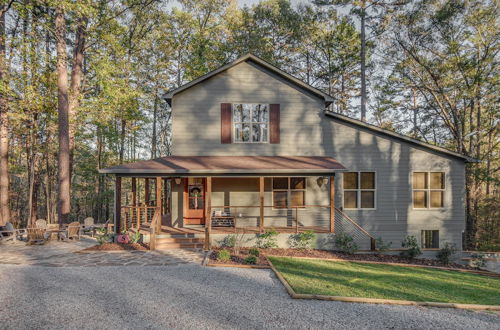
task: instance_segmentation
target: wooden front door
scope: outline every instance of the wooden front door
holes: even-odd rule
[[[184,178],[185,183],[184,200],[184,224],[205,224],[205,195],[206,191],[205,186],[205,178]]]

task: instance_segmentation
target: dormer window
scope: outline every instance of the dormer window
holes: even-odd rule
[[[269,143],[269,104],[239,104],[233,104],[232,110],[233,112],[233,126],[234,142],[239,143]]]

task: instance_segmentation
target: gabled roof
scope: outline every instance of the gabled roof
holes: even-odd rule
[[[178,176],[201,175],[212,175],[216,174],[223,175],[235,175],[280,174],[282,175],[299,173],[305,175],[325,175],[340,171],[345,171],[346,169],[343,165],[331,157],[309,156],[168,156],[155,159],[125,164],[99,170],[99,173],[116,174],[168,174]]]
[[[327,106],[333,102],[333,97],[306,83],[281,70],[258,57],[252,54],[247,54],[202,76],[163,95],[163,97],[171,106],[171,100],[173,96],[202,82],[220,73],[233,67],[242,62],[251,61],[263,67],[294,84],[301,88],[310,92],[315,95],[319,96],[325,100],[325,106]]]
[[[374,132],[395,138],[400,140],[406,142],[416,145],[420,147],[451,156],[461,159],[467,162],[481,162],[478,160],[453,151],[437,146],[426,143],[399,133],[398,133],[372,125],[362,121],[355,119],[333,112],[329,111],[325,111],[326,115],[349,124],[364,128]]]

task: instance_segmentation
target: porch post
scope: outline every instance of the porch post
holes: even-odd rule
[[[260,215],[259,228],[261,233],[265,232],[264,231],[264,177],[259,177],[259,197]]]
[[[161,231],[161,227],[162,223],[161,218],[161,190],[162,178],[160,177],[156,177],[155,190],[156,208],[155,212],[159,212],[160,216],[159,221],[157,221],[156,226],[156,233],[160,233]]]
[[[115,185],[114,204],[115,208],[114,209],[114,215],[115,233],[118,234],[121,232],[121,181],[122,177],[116,176],[115,181]]]
[[[140,228],[140,219],[137,208],[136,209],[137,203],[137,187],[136,178],[134,177],[132,177],[131,182],[132,188],[131,186],[132,192],[132,218],[133,220],[135,215],[137,230],[141,229]]]
[[[334,175],[330,177],[330,226],[330,232],[334,234],[335,228],[335,179]]]
[[[211,246],[210,241],[211,227],[212,223],[211,216],[212,211],[211,208],[211,204],[212,182],[212,177],[207,177],[206,180],[206,186],[205,207],[205,250],[209,250]]]

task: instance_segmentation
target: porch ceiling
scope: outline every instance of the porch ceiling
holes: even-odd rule
[[[269,174],[280,174],[325,175],[332,172],[345,171],[346,169],[343,165],[331,157],[313,156],[169,156],[151,160],[135,162],[107,168],[99,170],[99,173],[107,174],[138,175],[152,175],[153,174],[175,176],[210,175],[246,175]]]

